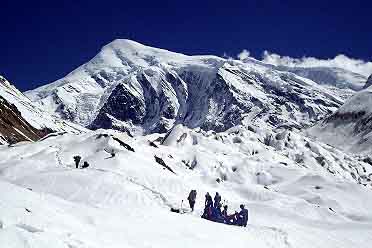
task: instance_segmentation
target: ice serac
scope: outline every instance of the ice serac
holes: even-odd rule
[[[24,95],[2,76],[0,76],[0,141],[1,144],[10,144],[22,141],[33,141],[37,140],[51,132],[62,131],[79,132],[85,130],[83,128],[63,120],[58,119],[40,108]]]
[[[365,154],[372,152],[372,86],[369,87],[357,93],[343,104],[335,113],[326,118],[321,122],[309,129],[309,133],[317,137],[321,140],[325,142],[338,147],[349,152]],[[366,83],[366,86],[370,84],[371,76]]]
[[[128,40],[116,40],[102,48],[98,55],[63,78],[53,83],[28,92],[26,95],[43,106],[46,110],[63,118],[93,129],[110,128],[142,133],[165,132],[175,124],[182,124],[190,128],[200,127],[205,130],[223,131],[238,124],[248,123],[273,127],[283,126],[300,128],[310,125],[333,112],[343,103],[344,95],[321,84],[287,71],[282,71],[272,66],[253,59],[241,61],[211,56],[190,56],[147,46]]]

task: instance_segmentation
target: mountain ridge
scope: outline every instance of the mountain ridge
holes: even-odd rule
[[[51,84],[26,92],[26,95],[52,113],[81,125],[93,128],[113,128],[139,133],[164,132],[176,123],[182,123],[192,128],[199,127],[221,131],[245,121],[247,115],[255,113],[262,116],[275,126],[285,125],[301,128],[309,125],[335,111],[349,92],[339,92],[293,73],[279,70],[272,66],[253,59],[242,61],[222,58],[210,55],[189,56],[143,45],[137,42],[123,39],[114,41],[103,47],[93,59],[76,69],[63,78]],[[115,113],[114,103],[121,99],[118,105],[123,106],[130,103],[135,104],[136,108],[125,108]],[[288,102],[287,110],[280,109],[280,103]],[[295,113],[290,115],[291,110],[296,109]],[[224,100],[220,95],[229,96]],[[218,121],[213,124],[213,119]]]
[[[308,130],[309,134],[317,138],[321,141],[331,144],[345,151],[357,154],[369,154],[372,150],[372,140],[371,136],[372,132],[372,86],[370,86],[355,94],[342,105],[337,111],[320,122]],[[370,83],[367,80],[366,85]],[[370,76],[368,80],[372,78]]]

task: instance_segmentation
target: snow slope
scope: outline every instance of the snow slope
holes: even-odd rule
[[[272,65],[279,70],[290,71],[299,75],[310,79],[318,83],[340,89],[349,89],[357,91],[362,89],[367,78],[372,72],[372,63],[358,59],[354,59],[342,54],[338,55],[332,59],[322,59],[311,57],[294,58],[287,56],[283,56],[265,51],[262,57],[262,62]]]
[[[278,70],[272,66],[253,59],[242,61],[221,58],[214,56],[189,56],[147,46],[128,40],[116,40],[102,48],[98,55],[63,78],[52,83],[26,93],[32,100],[41,104],[46,110],[63,118],[93,129],[102,128],[124,130],[134,133],[142,133],[165,132],[176,123],[181,123],[191,128],[201,127],[205,130],[223,131],[236,125],[244,123],[248,118],[251,123],[260,118],[271,127],[286,126],[300,128],[311,124],[336,110],[352,90],[338,91],[292,73]]]
[[[323,247],[368,247],[372,240],[372,214],[370,210],[372,206],[371,177],[372,167],[333,148],[313,141],[295,132],[287,131],[275,133],[268,130],[236,127],[222,133],[206,132],[199,129],[192,130],[177,124],[168,135],[156,134],[132,138],[125,134],[113,131],[101,130],[78,135],[70,134],[52,135],[41,141],[29,144],[19,144],[12,147],[0,146],[0,186],[3,190],[0,196],[0,246],[17,248],[32,247],[62,247],[66,248],[89,247],[227,247]],[[213,194],[217,190],[228,203],[230,212],[237,210],[240,203],[245,203],[250,211],[249,227],[243,228],[214,223],[199,218],[203,208],[204,195],[208,190]],[[195,213],[182,215],[169,212],[170,207],[179,207],[191,189],[196,189],[198,193]],[[72,158],[78,154],[91,165],[85,169],[76,169]],[[162,159],[163,163],[157,163],[155,157]],[[183,209],[188,210],[184,202]]]
[[[320,84],[329,86],[333,86],[339,89],[349,89],[353,91],[357,91],[361,90],[364,86],[366,80],[365,76],[352,72],[346,70],[342,68],[318,67],[308,67],[310,68],[302,67],[286,67],[280,66],[275,68],[279,70],[283,70],[287,71],[292,72],[302,77],[308,78]]]
[[[315,66],[310,64],[306,66],[305,64],[299,65],[289,63],[285,65],[281,64],[276,61],[266,60],[260,61],[250,57],[248,57],[241,60],[246,63],[252,62],[259,63],[267,67],[270,67],[274,70],[293,73],[303,78],[306,78],[311,80],[322,86],[328,90],[333,92],[333,94],[338,96],[344,100],[348,99],[350,97],[356,92],[361,90],[366,87],[367,76],[354,72],[350,71],[345,68],[341,67],[335,67]]]
[[[58,132],[58,131],[79,132],[84,131],[84,128],[64,120],[62,120],[54,116],[42,109],[23,94],[5,79],[4,77],[0,76],[0,91],[2,115],[4,119],[2,130],[8,129],[7,133],[2,135],[4,139],[2,143],[8,142],[12,143],[23,140],[34,140],[41,136],[53,131]],[[13,132],[8,130],[13,129]],[[20,129],[18,131],[14,128]],[[17,135],[18,132],[21,135]]]
[[[318,138],[318,139],[352,153],[369,154],[372,150],[372,141],[371,137],[372,125],[372,88],[371,86],[357,93],[342,105],[336,112],[308,130],[308,133]]]

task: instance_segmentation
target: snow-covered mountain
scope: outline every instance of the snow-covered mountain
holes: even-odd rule
[[[372,86],[358,93],[344,103],[345,99],[359,88],[342,83],[349,73],[335,68],[300,68],[278,67],[250,58],[242,61],[209,56],[189,56],[147,46],[128,40],[117,40],[104,47],[98,55],[62,79],[26,93],[26,97],[2,78],[0,90],[0,133],[5,133],[3,126],[36,142],[23,142],[0,148],[0,247],[29,248],[55,248],[150,247],[225,247],[290,248],[367,247],[372,241],[372,160],[365,153],[355,156],[333,146],[333,141],[349,142],[337,135],[345,133],[355,138],[349,146],[361,145],[360,138],[370,147],[369,135],[371,115],[370,107]],[[245,228],[215,223],[200,218],[204,207],[204,194],[220,192],[232,215],[242,202],[249,208],[249,226]],[[190,213],[186,199],[191,188],[198,191],[195,212]],[[31,136],[45,129],[62,132],[50,134],[41,139]],[[172,213],[169,208],[178,208],[183,214]],[[81,161],[77,169],[74,159],[80,155]],[[81,169],[82,162],[89,162],[89,167]],[[86,130],[76,124],[100,130]],[[308,132],[315,137],[308,136],[306,127],[313,126]],[[74,121],[75,125],[56,117]],[[355,79],[359,75],[349,74]]]
[[[369,154],[372,150],[372,86],[371,86],[355,94],[348,100],[333,114],[326,118],[307,131],[312,135],[318,137],[319,140],[338,147],[349,152],[356,153]],[[370,84],[371,77],[370,76],[366,84],[366,86]]]
[[[308,126],[335,111],[344,102],[346,92],[333,90],[323,84],[297,75],[293,73],[279,70],[272,66],[253,59],[242,61],[221,58],[214,56],[189,56],[146,46],[130,40],[116,40],[104,47],[98,55],[63,78],[53,83],[25,93],[32,100],[41,104],[46,110],[63,118],[91,128],[111,128],[141,133],[164,132],[177,123],[181,123],[191,128],[201,127],[205,130],[222,131],[239,124],[246,123],[276,127],[301,127]]]
[[[42,137],[51,132],[65,131],[74,132],[79,132],[85,129],[84,128],[55,117],[37,106],[4,78],[5,77],[0,76],[0,109],[1,113],[0,120],[0,144],[15,143],[21,141],[34,141]]]

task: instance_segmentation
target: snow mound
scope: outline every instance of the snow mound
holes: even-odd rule
[[[188,129],[181,124],[177,124],[179,125],[176,125],[167,133],[162,142],[162,145],[169,146],[179,146],[192,145],[193,143],[193,138],[190,133]]]

